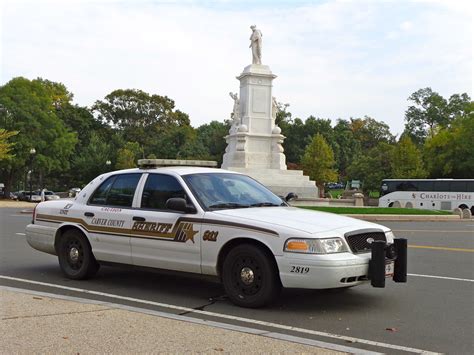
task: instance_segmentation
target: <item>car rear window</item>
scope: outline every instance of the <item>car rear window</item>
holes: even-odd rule
[[[133,198],[138,182],[142,174],[124,174],[122,175],[116,175],[110,177],[99,186],[89,200],[89,204],[96,205],[102,205],[126,207],[132,207]]]

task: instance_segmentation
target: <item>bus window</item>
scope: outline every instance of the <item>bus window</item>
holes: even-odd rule
[[[466,184],[466,192],[474,192],[474,181],[467,181]]]
[[[419,181],[417,182],[418,186],[418,191],[433,191],[433,181]]]
[[[467,191],[466,188],[466,181],[452,181],[451,184],[451,190],[449,191],[456,192],[463,192]]]
[[[396,182],[394,181],[384,181],[386,180],[382,181],[382,182],[380,194],[382,196],[389,193],[396,191]]]
[[[434,183],[434,187],[433,191],[440,192],[445,192],[450,191],[450,186],[451,182],[449,181],[435,181]]]
[[[396,191],[417,191],[418,189],[415,182],[407,181],[397,184],[396,189]]]

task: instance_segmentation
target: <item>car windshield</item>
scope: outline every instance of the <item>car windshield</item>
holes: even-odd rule
[[[200,174],[192,174],[183,176],[183,178],[192,191],[204,209],[209,210],[238,208],[259,207],[287,206],[285,202],[266,188],[248,176],[229,173],[204,173]]]

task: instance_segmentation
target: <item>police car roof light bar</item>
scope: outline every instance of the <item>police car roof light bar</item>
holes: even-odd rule
[[[214,168],[218,166],[217,161],[192,160],[186,160],[164,159],[139,159],[138,164],[139,168],[144,169],[149,169],[158,167],[175,166],[183,166],[204,167],[212,167]]]

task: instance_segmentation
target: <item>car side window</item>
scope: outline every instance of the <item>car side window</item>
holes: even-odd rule
[[[89,203],[96,205],[103,205],[127,207],[131,207],[132,205],[133,197],[139,180],[142,174],[124,174],[120,175],[112,176],[102,183],[92,196]]]
[[[148,177],[144,187],[141,203],[141,208],[147,209],[166,210],[166,201],[170,198],[176,197],[187,198],[186,194],[182,186],[176,178],[170,175],[158,174],[150,174]]]

